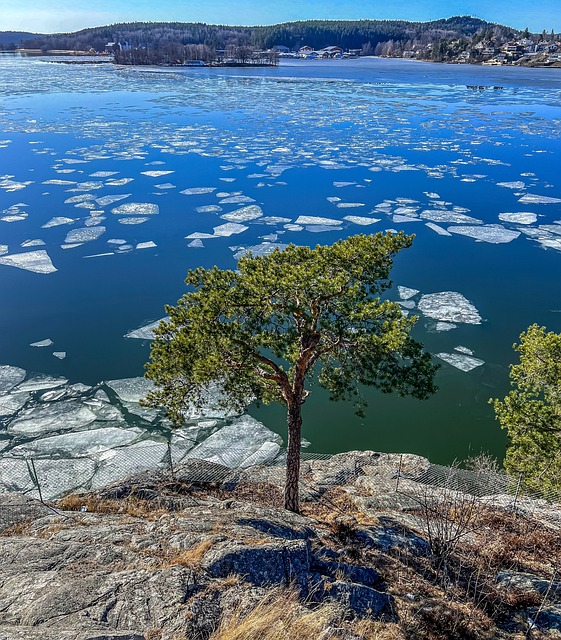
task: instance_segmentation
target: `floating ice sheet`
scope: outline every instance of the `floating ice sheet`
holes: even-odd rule
[[[500,225],[483,225],[479,226],[452,226],[448,227],[448,231],[452,233],[471,237],[477,240],[493,244],[500,244],[510,242],[520,236],[520,232],[507,229]]]
[[[159,214],[159,209],[158,205],[149,203],[126,203],[111,210],[114,215],[125,215],[142,216]]]
[[[133,442],[143,435],[143,430],[136,428],[103,427],[84,431],[69,433],[43,438],[14,447],[11,452],[14,455],[68,456],[77,457],[92,455],[116,447],[124,446]]]
[[[345,216],[343,219],[349,222],[363,226],[368,226],[381,221],[377,218],[371,218],[358,216],[354,216],[350,215],[351,216]]]
[[[466,347],[462,346],[456,346],[455,348],[454,346],[454,350],[458,352],[466,355],[473,356],[473,351],[470,349]]]
[[[71,224],[75,222],[75,219],[70,218],[66,217],[54,217],[42,226],[42,228],[48,228],[67,224]]]
[[[247,226],[232,222],[230,222],[214,227],[214,235],[222,237],[228,237],[235,234],[239,234],[249,229]]]
[[[192,187],[194,188],[189,188],[182,191],[179,193],[186,195],[201,195],[213,193],[216,189],[216,187]]]
[[[219,216],[222,218],[234,222],[244,222],[257,219],[263,217],[263,212],[260,206],[254,205],[249,205],[251,206],[244,207],[233,212]]]
[[[149,177],[160,177],[165,175],[169,175],[175,172],[172,170],[151,170],[149,171],[144,171],[140,174],[145,175]]]
[[[561,199],[553,197],[544,196],[533,194],[526,194],[518,200],[519,203],[528,204],[557,204],[561,203]]]
[[[296,224],[305,225],[316,225],[335,226],[339,226],[342,221],[329,218],[313,216],[300,215],[295,222]]]
[[[199,213],[217,213],[223,210],[223,208],[217,205],[206,205],[204,206],[200,206],[195,208],[195,210]]]
[[[22,409],[30,398],[30,393],[11,393],[13,394],[0,395],[0,418],[5,418],[13,415]]]
[[[481,324],[481,317],[477,309],[461,293],[450,291],[441,292],[423,295],[418,304],[419,310],[427,317],[446,322],[473,324]]]
[[[53,356],[61,360],[66,358],[66,352],[62,352],[56,351],[57,352],[53,352]]]
[[[18,367],[7,365],[0,365],[0,395],[10,392],[10,391],[24,380],[26,375],[26,371]]]
[[[42,240],[38,239],[35,239],[31,240],[27,240],[23,242],[19,245],[23,248],[27,248],[37,246],[44,246],[45,244],[46,243]]]
[[[401,300],[408,300],[413,297],[417,295],[420,291],[415,289],[402,286],[398,286],[398,293]]]
[[[67,235],[65,239],[65,243],[80,243],[97,240],[102,235],[106,232],[106,228],[103,226],[95,226],[91,227],[85,227],[71,230]]]
[[[484,361],[472,357],[468,355],[455,353],[437,353],[436,356],[451,365],[464,372],[468,372],[483,365]]]
[[[451,323],[440,321],[436,323],[435,327],[434,327],[437,332],[446,332],[457,328],[457,324]]]
[[[141,224],[149,220],[151,218],[145,217],[132,217],[128,218],[122,218],[118,220],[118,223],[128,225],[136,225]]]
[[[57,271],[52,262],[51,259],[45,250],[36,250],[31,252],[16,254],[5,255],[0,258],[0,264],[14,267],[30,271],[35,273],[46,274],[52,273]]]
[[[189,452],[184,459],[199,459],[222,464],[231,468],[243,468],[257,464],[264,464],[275,459],[281,450],[282,438],[268,429],[262,424],[250,416],[244,415],[230,425],[224,427],[210,436],[202,443]]]
[[[141,377],[137,377],[135,378],[130,378],[107,381],[105,384],[115,392],[123,402],[134,402],[138,403],[140,399],[145,398],[148,393],[154,389],[154,384],[148,379]]]
[[[425,227],[426,226],[434,231],[438,234],[444,236],[451,236],[452,234],[442,227],[433,223],[429,222],[430,223],[425,223]]]
[[[424,210],[420,215],[421,218],[435,222],[444,222],[462,224],[482,224],[482,221],[458,212],[442,210]]]
[[[527,212],[518,212],[516,213],[499,213],[498,218],[503,221],[512,223],[529,225],[534,223],[537,219],[537,215],[535,213]]]
[[[96,415],[90,409],[80,402],[74,401],[61,401],[44,404],[22,411],[8,426],[8,431],[12,434],[34,436],[49,432],[67,430],[76,430],[84,427],[96,421]]]
[[[94,201],[101,207],[105,207],[129,197],[133,194],[122,194],[120,195],[109,195],[98,198]]]
[[[46,375],[38,375],[32,377],[18,385],[17,392],[30,391],[34,391],[57,388],[64,385],[69,381],[65,378]]]
[[[45,340],[38,341],[30,344],[31,347],[45,347],[49,346],[53,344],[53,341],[50,339],[43,339]]]
[[[157,247],[157,245],[152,241],[148,241],[146,242],[139,243],[135,246],[137,250]]]
[[[251,251],[252,256],[256,257],[269,255],[277,248],[281,250],[285,249],[288,245],[278,243],[266,242],[260,243],[262,244],[245,247],[231,247],[235,252],[233,257],[237,260]]]
[[[526,185],[525,184],[524,182],[520,181],[514,181],[510,182],[501,182],[497,183],[497,186],[517,190],[524,189]]]
[[[231,204],[252,203],[256,200],[248,196],[239,195],[237,196],[232,196],[224,198],[219,200],[219,204]]]

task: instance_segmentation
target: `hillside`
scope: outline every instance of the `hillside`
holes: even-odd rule
[[[282,469],[254,467],[241,475],[221,465],[193,460],[177,467],[173,477],[158,472],[145,473],[92,493],[69,496],[48,506],[16,493],[0,495],[0,638],[12,640],[340,640],[484,640],[558,638],[561,631],[561,584],[557,572],[561,558],[559,510],[553,505],[491,494],[481,498],[457,490],[426,485],[429,462],[420,456],[353,452],[302,463],[304,486],[302,516],[280,509]]]
[[[32,38],[45,37],[40,34],[32,33],[28,32],[12,31],[0,31],[0,46],[13,45],[19,45],[23,41],[28,40]]]
[[[223,49],[230,45],[246,45],[266,49],[280,44],[291,49],[306,45],[316,48],[334,45],[347,49],[375,48],[378,44],[392,41],[406,45],[454,39],[471,38],[478,35],[493,34],[508,37],[516,32],[508,27],[494,24],[468,16],[462,16],[422,23],[416,22],[381,20],[340,21],[314,20],[253,27],[218,25],[210,25],[202,23],[154,23],[138,22],[117,24],[86,29],[73,33],[32,36],[25,41],[25,47],[49,50],[90,50],[103,51],[108,42],[125,42],[134,47],[140,46],[155,47],[176,43],[183,44],[202,44],[215,49]]]

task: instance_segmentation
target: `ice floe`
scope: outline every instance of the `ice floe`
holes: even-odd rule
[[[396,288],[398,288],[398,293],[401,300],[408,300],[413,297],[417,295],[420,291],[415,289],[406,287],[400,285]]]
[[[106,232],[106,228],[103,226],[94,226],[92,227],[85,227],[71,230],[66,236],[65,243],[80,243],[97,240],[102,235]]]
[[[230,223],[225,223],[214,228],[214,236],[227,237],[232,235],[239,234],[247,230],[250,228],[244,225],[232,222],[228,222]]]
[[[195,187],[193,188],[189,188],[182,191],[179,193],[186,195],[201,195],[213,193],[216,189],[216,187]]]
[[[370,218],[366,217],[356,216],[349,215],[342,218],[348,222],[349,222],[363,226],[368,226],[381,221],[377,218]]]
[[[445,322],[473,324],[480,324],[482,320],[477,308],[472,304],[460,293],[451,291],[446,291],[422,295],[417,308],[427,317]]]
[[[18,385],[17,390],[19,392],[36,391],[57,388],[67,384],[68,380],[63,377],[58,377],[41,374],[32,377]]]
[[[516,213],[499,213],[498,218],[503,221],[507,222],[527,225],[535,223],[537,219],[537,215],[535,213],[527,212],[518,212]]]
[[[61,352],[57,351],[52,353],[53,356],[61,360],[66,358],[67,353],[65,352]]]
[[[4,255],[0,257],[0,264],[10,266],[40,274],[49,274],[57,271],[52,262],[51,259],[45,250],[30,251],[32,252]]]
[[[245,468],[252,465],[269,463],[276,458],[280,452],[282,441],[281,437],[268,429],[264,425],[248,415],[244,415],[229,425],[223,427],[193,449],[186,455],[184,459],[199,459],[222,464],[231,468]]]
[[[105,207],[129,197],[133,194],[122,194],[120,195],[109,195],[98,198],[94,201],[101,207]]]
[[[484,361],[472,357],[468,355],[455,353],[437,353],[436,356],[447,363],[464,372],[468,372],[483,365]]]
[[[31,347],[45,347],[49,346],[53,344],[53,341],[50,339],[43,339],[45,340],[38,341],[30,344]]]
[[[21,383],[26,378],[26,371],[18,367],[7,365],[0,365],[0,395],[10,392],[15,387]]]
[[[169,175],[175,172],[172,170],[151,170],[149,171],[144,171],[140,174],[145,175],[149,177],[160,177],[165,175]]]
[[[254,205],[249,205],[251,206],[244,207],[233,212],[219,216],[222,218],[228,220],[232,222],[244,222],[257,219],[263,217],[263,212],[260,206]]]
[[[436,224],[429,222],[424,224],[426,225],[425,226],[436,232],[438,235],[447,236],[452,236],[452,234],[442,227]]]
[[[66,217],[54,217],[42,226],[42,228],[47,228],[54,227],[62,225],[71,224],[75,222],[75,219]]]
[[[9,433],[28,436],[35,436],[49,432],[67,430],[78,430],[96,421],[96,414],[79,401],[58,401],[60,402],[47,403],[22,411],[16,418],[9,423],[8,428]]]
[[[559,198],[544,196],[533,194],[526,194],[518,200],[519,203],[528,204],[557,204],[561,203],[561,199]]]
[[[296,219],[295,223],[301,225],[314,225],[335,226],[339,226],[342,221],[329,218],[315,216],[311,216],[301,215]]]
[[[142,216],[159,214],[159,209],[158,205],[149,203],[126,203],[124,204],[112,209],[112,213],[116,215],[125,215]]]
[[[157,247],[156,243],[152,241],[148,241],[146,242],[142,242],[137,244],[136,247],[137,250]]]
[[[217,213],[223,210],[223,208],[217,205],[203,205],[205,206],[200,206],[195,208],[195,210],[199,213]]]
[[[497,183],[497,187],[498,186],[511,189],[516,190],[524,189],[526,186],[524,182],[520,181],[513,181],[511,182],[501,182]]]
[[[230,247],[234,252],[234,259],[238,260],[245,255],[251,252],[252,256],[256,257],[269,255],[276,249],[282,250],[286,248],[286,244],[267,242],[260,243],[262,244],[245,247]]]
[[[464,226],[450,226],[447,230],[451,233],[467,236],[483,242],[494,244],[508,243],[520,236],[520,232],[507,229],[500,225],[491,225],[471,226],[468,225]]]
[[[119,379],[108,381],[105,384],[113,390],[123,402],[134,402],[138,403],[140,399],[145,398],[148,393],[154,390],[154,384],[148,379],[141,377],[131,378]]]

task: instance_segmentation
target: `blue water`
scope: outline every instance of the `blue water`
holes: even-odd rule
[[[305,407],[304,435],[315,451],[332,452],[356,448],[420,453],[442,463],[484,450],[502,457],[506,440],[494,420],[488,399],[506,393],[513,345],[522,329],[535,322],[561,332],[561,251],[525,234],[506,244],[491,244],[460,235],[438,236],[419,215],[426,209],[462,207],[470,217],[515,231],[561,221],[561,204],[520,204],[525,193],[561,199],[561,71],[462,66],[370,59],[343,61],[289,61],[274,69],[156,70],[61,64],[2,55],[0,65],[0,218],[13,213],[12,205],[28,217],[12,222],[0,220],[0,245],[8,245],[8,255],[45,249],[57,271],[42,275],[0,264],[0,362],[31,370],[62,375],[90,384],[109,379],[141,375],[149,350],[148,342],[123,338],[127,332],[163,316],[163,304],[174,303],[185,290],[183,280],[188,269],[199,265],[235,268],[234,248],[258,245],[264,241],[306,244],[327,243],[354,233],[400,229],[417,234],[412,248],[396,259],[394,282],[426,293],[458,291],[476,306],[484,321],[479,325],[459,324],[455,330],[437,333],[434,320],[421,316],[414,333],[432,353],[453,352],[456,346],[465,346],[486,364],[466,373],[444,363],[438,375],[439,393],[426,403],[367,392],[371,403],[365,419],[356,419],[349,404],[332,404],[316,389]],[[242,234],[203,240],[204,248],[187,247],[192,232],[212,233],[225,215],[246,205],[222,203],[219,213],[198,213],[195,208],[219,203],[218,192],[248,195],[267,215],[287,218],[292,225],[300,214],[342,220],[340,229],[322,231],[285,229],[285,220],[267,226],[251,220]],[[76,248],[62,248],[67,232],[84,226],[89,210],[64,201],[82,192],[95,197],[130,194],[129,198],[93,210],[102,212],[105,234]],[[128,202],[158,204],[161,213],[138,225],[120,224],[112,209]],[[252,415],[283,435],[284,415],[280,406],[251,409]],[[539,217],[532,225],[501,222],[497,215],[503,212],[532,212]],[[390,200],[390,214],[399,206],[416,208],[413,222],[396,222],[379,204]],[[342,219],[345,215],[380,218],[380,222],[366,227]],[[75,219],[72,224],[42,229],[42,225],[56,215]],[[76,184],[42,184],[52,179],[99,183],[75,192]],[[215,193],[187,196],[179,192],[191,187],[216,187]],[[47,338],[54,340],[52,348],[31,348],[30,343]],[[124,240],[133,250],[119,253],[111,239]],[[364,206],[340,209],[329,197]],[[127,185],[111,186],[107,180],[134,178]],[[46,245],[21,248],[22,242],[40,239]],[[159,177],[143,176],[142,171],[172,171]],[[153,240],[156,248],[136,249],[136,244]],[[64,361],[53,358],[52,350],[68,352]],[[523,181],[517,190],[496,183]],[[89,177],[100,170],[115,176]],[[487,86],[486,90],[469,90],[466,85]],[[396,198],[414,199],[413,204],[395,202]],[[551,240],[561,236],[542,231]],[[444,229],[455,223],[437,222]],[[333,182],[352,182],[337,188]]]

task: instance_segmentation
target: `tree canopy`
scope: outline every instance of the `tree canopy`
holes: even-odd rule
[[[509,443],[505,460],[505,467],[509,472],[524,475],[525,483],[538,491],[552,487],[561,488],[561,335],[534,324],[520,335],[520,344],[515,344],[514,348],[520,355],[520,363],[511,366],[510,377],[513,388],[503,400],[493,400],[496,417],[509,436]]]
[[[365,402],[361,392],[362,385],[423,399],[435,391],[433,376],[436,369],[429,354],[409,335],[417,319],[404,317],[400,305],[380,297],[391,285],[389,276],[395,254],[411,245],[413,238],[402,234],[355,235],[328,246],[305,247],[292,245],[260,257],[245,256],[239,259],[237,271],[199,268],[189,271],[185,283],[194,289],[183,295],[176,306],[166,307],[170,322],[162,322],[156,332],[146,373],[158,386],[147,398],[151,406],[164,405],[175,423],[181,423],[186,407],[203,404],[209,384],[219,382],[224,390],[222,405],[242,411],[251,397],[263,403],[278,402],[287,407],[288,438],[287,485],[285,492],[285,507],[298,511],[298,481],[301,434],[301,407],[310,392],[309,387],[316,383],[328,390],[332,400],[352,399],[358,412],[364,411]]]

